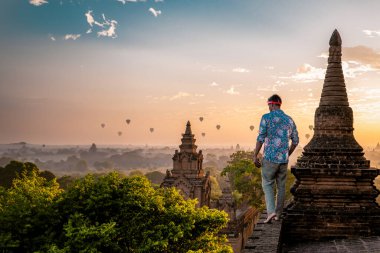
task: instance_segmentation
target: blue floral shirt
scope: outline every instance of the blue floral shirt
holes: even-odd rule
[[[299,142],[298,131],[297,133],[296,125],[292,118],[287,115],[281,110],[275,110],[263,115],[261,119],[259,130],[259,134],[257,138],[258,142],[264,143],[264,158],[269,161],[275,163],[288,163],[289,154],[288,156],[289,148],[289,138],[296,146]]]

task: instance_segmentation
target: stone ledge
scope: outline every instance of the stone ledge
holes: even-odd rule
[[[273,220],[272,222],[267,224],[263,223],[267,216],[267,212],[262,212],[252,234],[248,239],[242,252],[245,253],[271,253],[280,252],[280,238],[282,226],[282,220],[277,221]]]

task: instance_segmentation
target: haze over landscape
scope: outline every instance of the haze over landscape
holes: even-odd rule
[[[343,38],[343,65],[350,105],[354,112],[355,137],[364,148],[375,147],[380,140],[378,126],[380,122],[380,70],[380,56],[379,52],[380,30],[379,1],[261,1],[149,0],[145,1],[133,0],[93,1],[80,0],[62,1],[36,0],[22,1],[6,0],[0,2],[0,46],[2,55],[0,59],[0,144],[23,142],[39,144],[102,145],[178,145],[186,123],[189,119],[199,147],[240,145],[253,148],[261,115],[267,112],[266,99],[275,92],[283,97],[283,108],[296,122],[300,133],[302,146],[307,143],[306,134],[313,135],[309,126],[314,124],[314,112],[319,102],[324,76],[328,46],[326,42],[336,27]]]

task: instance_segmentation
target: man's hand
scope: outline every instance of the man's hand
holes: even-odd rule
[[[259,159],[256,157],[254,157],[254,163],[257,168],[260,168],[261,167],[261,163]]]
[[[258,160],[258,155],[260,151],[263,144],[264,143],[262,143],[258,141],[257,140],[256,146],[254,151],[253,160],[256,167],[259,168],[261,167],[261,163],[259,159]]]

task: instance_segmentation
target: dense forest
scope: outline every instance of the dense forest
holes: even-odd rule
[[[228,222],[227,213],[205,207],[195,208],[196,200],[184,200],[180,193],[174,188],[154,188],[145,176],[126,176],[113,172],[103,175],[97,175],[89,174],[66,185],[66,190],[62,189],[54,176],[50,174],[39,170],[34,164],[14,161],[0,169],[0,173],[9,177],[1,177],[0,198],[0,248],[6,252],[232,252],[231,248],[226,243],[226,237],[218,233]],[[12,178],[12,184],[8,183]]]

